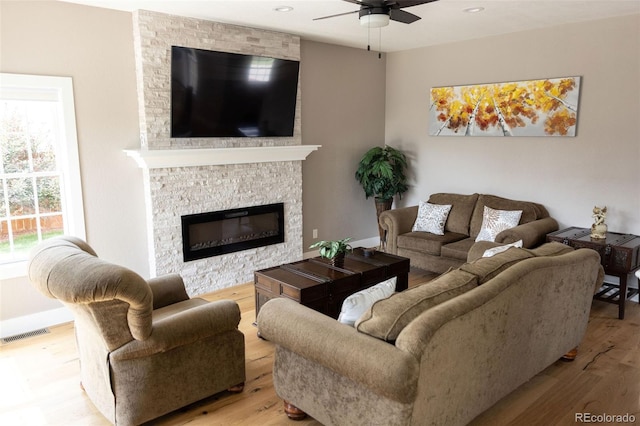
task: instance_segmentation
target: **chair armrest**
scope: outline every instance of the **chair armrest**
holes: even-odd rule
[[[393,254],[397,254],[397,236],[406,233],[410,232],[416,219],[418,211],[418,206],[413,206],[409,207],[399,208],[382,212],[379,217],[379,223],[382,229],[386,230],[386,252]]]
[[[147,280],[153,295],[153,309],[161,308],[181,301],[188,300],[189,297],[186,291],[182,277],[177,274],[169,274]]]
[[[496,237],[495,241],[502,244],[507,244],[522,240],[524,248],[533,248],[543,244],[546,240],[546,235],[551,232],[558,230],[558,224],[556,220],[550,217],[545,218],[529,222],[500,232]]]
[[[240,321],[240,309],[236,302],[231,300],[219,300],[221,301],[210,302],[179,312],[160,320],[154,321],[151,336],[145,340],[134,340],[113,351],[110,356],[112,360],[122,360],[140,358],[163,352],[223,333],[236,330]]]
[[[260,336],[283,348],[300,355],[305,358],[369,388],[374,392],[404,403],[412,401],[416,394],[419,365],[416,359],[408,353],[399,350],[392,344],[358,332],[352,327],[340,323],[333,319],[285,298],[278,298],[268,301],[260,310],[257,321]]]

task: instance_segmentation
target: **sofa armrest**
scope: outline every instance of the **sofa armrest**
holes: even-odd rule
[[[352,327],[340,323],[333,319],[285,298],[277,298],[269,301],[260,310],[257,321],[260,336],[284,348],[369,388],[376,393],[397,401],[405,403],[413,401],[416,395],[419,366],[417,360],[408,353],[398,350],[394,345],[359,332]]]
[[[154,321],[151,336],[144,340],[134,340],[113,351],[109,356],[114,360],[122,360],[140,358],[163,352],[223,333],[236,330],[240,321],[240,309],[236,302],[231,300],[221,300],[207,303],[181,311],[160,320]]]
[[[549,216],[545,218],[529,222],[500,232],[496,237],[495,242],[503,244],[507,244],[522,240],[524,248],[533,248],[543,244],[546,240],[546,235],[551,232],[555,231],[559,229],[557,221]]]
[[[153,309],[161,308],[181,301],[188,300],[189,297],[186,291],[182,277],[178,274],[169,274],[147,280],[153,295]]]
[[[397,245],[396,240],[398,235],[410,232],[416,219],[418,211],[418,206],[413,206],[409,207],[399,208],[382,212],[379,217],[379,224],[386,232],[386,252],[393,254],[397,254]]]

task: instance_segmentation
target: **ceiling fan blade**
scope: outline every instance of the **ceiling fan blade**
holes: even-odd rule
[[[342,0],[350,3],[359,5],[365,7],[381,7],[385,4],[385,0],[368,0],[364,1],[356,0]]]
[[[409,24],[421,19],[419,16],[410,13],[403,10],[397,9],[390,9],[390,19],[402,23]]]
[[[352,4],[356,4],[360,6],[360,10],[321,17],[313,19],[314,21],[337,17],[362,12],[365,10],[369,10],[373,14],[387,13],[390,15],[390,19],[399,22],[408,24],[421,19],[419,16],[400,10],[404,8],[428,3],[439,0],[342,0]]]
[[[360,11],[350,11],[352,12],[348,12],[332,15],[316,18],[312,19],[315,21],[317,20],[321,20],[337,17],[357,13]]]
[[[388,0],[384,3],[393,9],[397,9],[411,7],[436,1],[438,0]],[[344,1],[350,1],[346,0]]]

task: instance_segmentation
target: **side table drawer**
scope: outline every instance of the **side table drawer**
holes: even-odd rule
[[[560,235],[555,236],[549,235],[546,240],[563,243],[576,249],[583,248],[587,248],[597,251],[601,258],[601,263],[604,268],[606,273],[628,273],[640,267],[640,239],[636,238],[625,242],[623,239],[623,244],[619,245],[606,243],[599,241],[592,241],[582,238],[575,239]]]
[[[601,263],[606,273],[627,273],[637,268],[638,268],[638,246],[632,248],[616,246],[597,244],[581,241],[572,241],[568,244],[576,249],[581,248],[589,248],[598,252],[601,258]]]

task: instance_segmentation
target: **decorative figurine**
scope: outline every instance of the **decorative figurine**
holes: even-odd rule
[[[591,232],[590,237],[594,239],[606,239],[607,227],[605,223],[606,215],[607,211],[607,207],[605,206],[601,208],[597,206],[594,206],[592,218],[595,220],[591,227]]]

